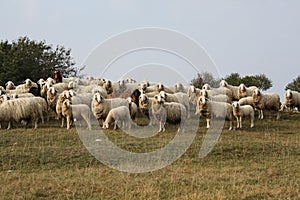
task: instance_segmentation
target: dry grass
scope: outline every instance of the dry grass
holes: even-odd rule
[[[220,140],[214,149],[207,157],[200,159],[198,156],[202,141],[205,134],[204,122],[201,122],[194,142],[183,156],[171,165],[157,171],[139,174],[131,174],[117,171],[102,164],[89,154],[83,145],[74,127],[69,131],[58,127],[58,122],[53,122],[49,125],[45,125],[37,130],[17,128],[9,131],[5,130],[0,130],[0,177],[1,183],[0,198],[5,199],[130,199],[300,199],[300,115],[294,115],[286,114],[278,121],[268,118],[262,121],[256,121],[255,129],[250,129],[248,119],[244,124],[244,130],[223,131]],[[170,131],[160,134],[147,141],[126,136],[119,131],[115,132],[109,130],[106,134],[113,141],[121,147],[136,152],[143,152],[163,146],[174,136]]]

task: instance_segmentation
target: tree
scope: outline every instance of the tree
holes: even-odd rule
[[[300,75],[285,87],[286,90],[289,89],[300,92]]]
[[[215,78],[214,78],[212,74],[208,72],[203,72],[202,74],[198,73],[196,78],[195,78],[191,80],[191,84],[198,88],[203,88],[201,87],[205,84],[208,84],[212,87],[218,87],[220,80],[219,80]]]
[[[54,70],[60,70],[65,77],[72,76],[76,76],[78,73],[78,69],[74,67],[75,63],[71,55],[71,50],[61,46],[57,46],[54,48],[50,45],[48,45],[43,41],[38,42],[33,40],[31,40],[27,37],[22,37],[15,41],[10,43],[7,41],[0,41],[0,83],[1,85],[5,84],[8,80],[12,80],[16,84],[23,82],[26,78],[30,78],[31,80],[36,81],[41,78],[46,78],[53,75],[52,74]]]
[[[239,73],[231,73],[231,74],[225,77],[224,79],[228,84],[236,86],[240,85],[242,82],[242,78],[241,78]]]
[[[247,86],[255,86],[259,88],[261,90],[266,90],[272,87],[272,81],[268,78],[267,78],[265,74],[256,75],[252,76],[246,76],[242,77],[237,73],[232,73],[224,78],[224,80],[226,80],[228,84],[236,86],[240,85],[242,83],[246,85]]]

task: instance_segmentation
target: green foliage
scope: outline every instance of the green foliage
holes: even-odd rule
[[[77,68],[74,67],[75,62],[71,56],[71,50],[62,46],[58,46],[54,48],[50,45],[48,45],[43,41],[38,42],[33,40],[31,40],[27,37],[22,37],[15,41],[11,43],[7,41],[1,41],[0,46],[0,83],[1,85],[5,84],[8,80],[12,80],[16,84],[23,82],[26,78],[30,78],[31,80],[35,81],[41,78],[46,78],[53,75],[52,74],[54,70],[60,70],[64,76],[76,76],[78,72]]]
[[[212,87],[218,87],[220,80],[219,80],[215,78],[214,78],[212,74],[208,72],[205,72],[201,74],[199,73],[198,72],[197,77],[191,80],[191,84],[198,88],[203,88],[201,87],[205,84],[209,84]]]
[[[228,84],[237,86],[243,83],[247,86],[256,86],[261,90],[266,90],[272,87],[272,81],[263,74],[258,75],[241,77],[238,73],[233,73],[225,77],[225,79],[228,83]]]
[[[285,87],[286,90],[289,89],[300,92],[300,75]]]

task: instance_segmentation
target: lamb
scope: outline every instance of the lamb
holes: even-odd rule
[[[284,101],[282,105],[281,106],[280,112],[281,111],[285,108],[289,108],[290,110],[294,110],[295,108],[298,109],[300,108],[300,93],[296,91],[293,91],[289,89],[287,90],[286,91],[284,97]]]
[[[233,115],[236,117],[237,121],[237,128],[242,128],[242,118],[248,116],[250,117],[250,123],[251,121],[250,128],[252,128],[254,127],[254,109],[249,105],[245,105],[241,106],[238,102],[234,102],[232,103],[233,111]]]
[[[120,98],[106,99],[99,93],[95,93],[93,97],[92,104],[92,111],[94,115],[97,119],[98,120],[100,119],[105,120],[110,110],[113,108],[121,106],[127,106],[128,108],[128,101],[125,99]]]
[[[280,112],[279,114],[280,106],[280,98],[278,94],[274,93],[270,93],[262,94],[259,89],[255,89],[252,96],[254,108],[259,110],[259,119],[263,119],[264,118],[263,113],[264,110],[267,109],[274,109],[276,112],[277,110],[277,119],[281,118],[280,117]]]
[[[224,80],[223,79],[220,83],[220,87],[227,88],[232,92],[232,100],[238,101],[239,99],[238,92],[239,88],[238,86],[234,86],[230,85]]]
[[[185,121],[187,117],[187,112],[185,108],[185,106],[180,103],[174,102],[166,103],[164,99],[160,95],[156,95],[153,101],[152,102],[152,106],[151,108],[153,117],[159,122],[159,131],[157,132],[164,132],[165,130],[165,126],[166,122],[174,124],[176,124],[180,123],[178,130],[179,133],[183,128]]]
[[[110,110],[103,124],[102,128],[105,129],[109,128],[109,124],[111,124],[114,120],[114,131],[117,127],[127,128],[131,129],[132,122],[131,120],[129,108],[126,106],[119,106],[121,107],[117,107]]]
[[[139,108],[141,112],[142,113],[147,116],[150,120],[151,122],[151,114],[150,116],[151,109],[153,98],[149,98],[147,95],[142,93],[141,95],[140,93],[139,100]]]
[[[244,97],[247,97],[252,96],[254,90],[258,88],[255,86],[246,87],[243,83],[241,84],[240,84],[238,88],[239,88],[238,91],[238,98],[240,99]]]
[[[7,129],[11,128],[11,121],[20,122],[23,120],[26,122],[24,127],[26,127],[28,120],[32,119],[34,122],[34,128],[36,129],[38,126],[38,118],[41,112],[41,108],[40,104],[36,101],[35,100],[31,100],[28,98],[24,98],[20,99],[15,99],[11,100],[3,101],[0,106],[0,122],[5,121],[9,122]]]
[[[207,126],[205,127],[210,128],[210,121],[212,117],[217,118],[221,118],[227,120],[229,120],[230,123],[229,130],[232,130],[232,124],[233,112],[231,104],[222,102],[215,102],[205,98],[205,97],[202,96],[198,98],[197,109],[195,115],[200,114],[205,117],[206,117]]]
[[[66,118],[67,122],[67,130],[69,130],[73,120],[77,120],[77,118],[83,118],[87,124],[88,131],[89,130],[91,130],[90,116],[91,112],[89,107],[85,104],[82,104],[72,105],[70,99],[65,99],[62,106],[62,116]]]
[[[52,110],[56,113],[56,105],[58,98],[58,94],[57,90],[53,87],[50,87],[47,92],[46,98],[48,105],[48,109],[47,107],[48,113],[51,109]]]
[[[5,85],[6,86],[6,90],[12,90],[16,89],[16,88],[13,82],[12,81],[8,81]]]
[[[189,99],[188,95],[184,93],[181,92],[172,94],[166,93],[165,91],[161,91],[159,94],[163,99],[164,97],[165,102],[176,102],[180,103],[184,105],[186,109],[188,117],[189,117],[190,106]]]
[[[128,97],[127,100],[129,104],[129,108],[131,119],[135,120],[138,110],[138,108],[136,104],[132,99],[131,97]]]
[[[201,91],[200,89],[195,87],[196,86],[191,85],[188,89],[187,93],[189,98],[189,101],[192,106],[193,111],[194,110],[196,109],[197,101],[197,100],[201,95],[200,96]]]

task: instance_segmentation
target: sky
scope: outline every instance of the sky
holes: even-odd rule
[[[295,0],[184,0],[153,0],[149,1],[141,0],[114,0],[76,1],[66,0],[62,1],[54,0],[49,1],[29,0],[15,0],[5,1],[1,0],[0,25],[1,23],[0,40],[15,40],[22,36],[27,36],[31,39],[39,41],[44,40],[47,44],[62,45],[71,49],[72,55],[78,67],[86,65],[86,69],[82,72],[88,75],[99,76],[99,71],[103,71],[105,66],[88,66],[91,55],[106,41],[125,32],[146,27],[154,27],[163,29],[172,30],[193,40],[200,46],[207,55],[199,56],[202,60],[209,59],[216,67],[219,77],[223,77],[232,73],[238,72],[243,76],[247,75],[266,74],[273,82],[273,87],[267,92],[277,92],[282,96],[285,86],[299,75],[300,47],[300,1]],[[168,83],[193,79],[198,71],[193,70],[190,65],[179,57],[169,52],[148,49],[141,51],[135,51],[118,59],[110,66],[110,73],[105,74],[108,78],[117,79],[128,76],[134,75],[137,80],[142,79],[153,74],[154,78],[163,79]],[[170,40],[169,44],[177,44],[177,40]],[[149,40],[155,40],[152,35],[148,35]],[[96,56],[101,60],[102,54]],[[120,47],[116,44],[115,49]],[[131,73],[135,69],[136,73]],[[118,73],[123,72],[114,77]],[[161,68],[162,70],[156,73]]]

